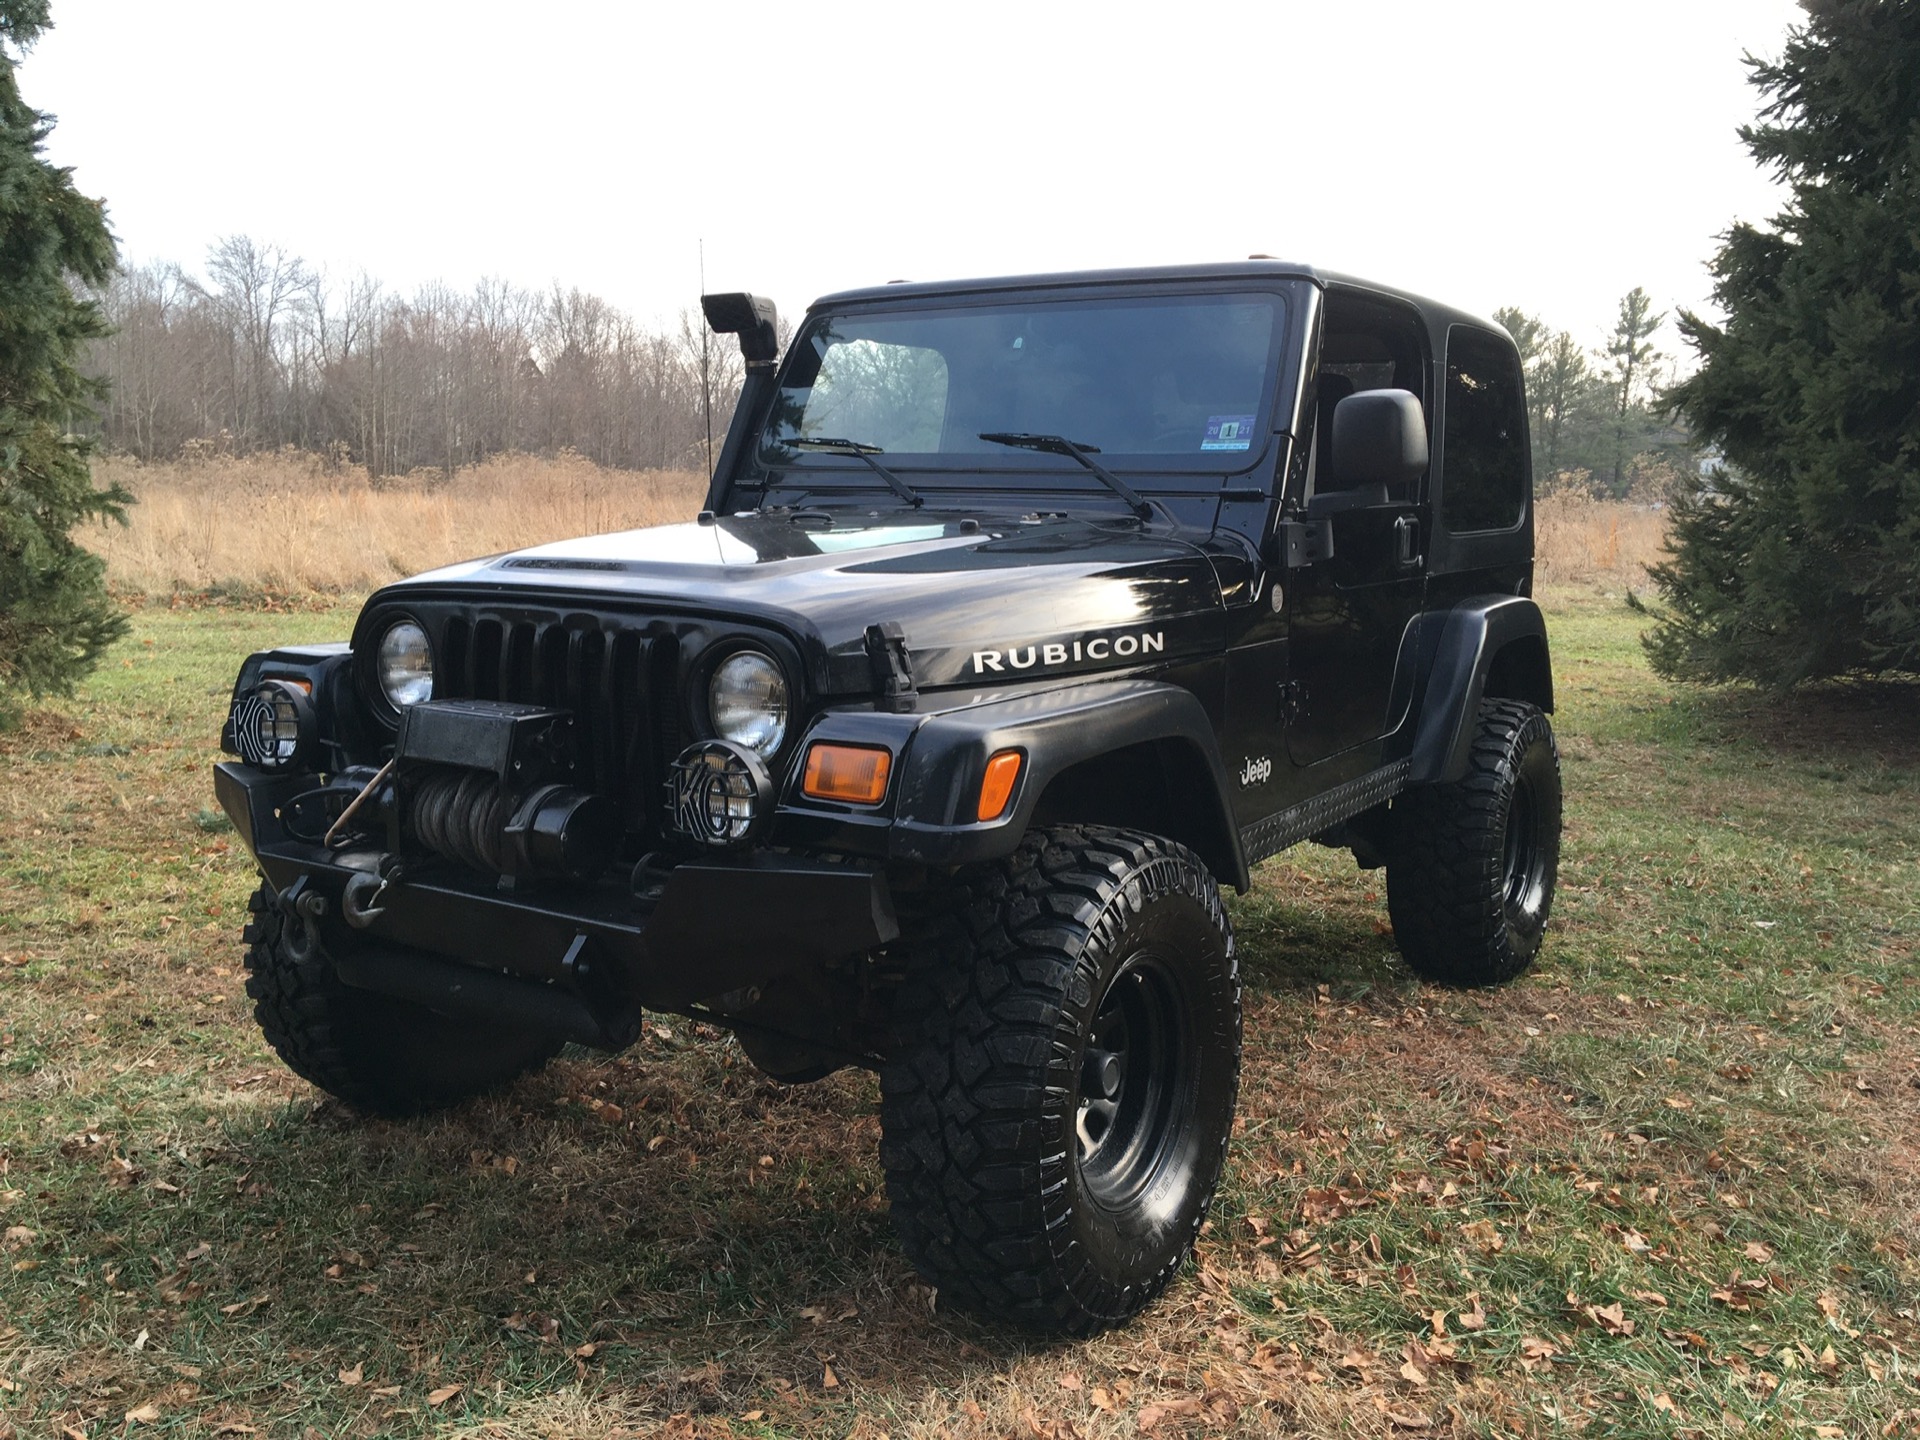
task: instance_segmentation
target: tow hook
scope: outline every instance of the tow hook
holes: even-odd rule
[[[342,915],[350,926],[357,929],[366,929],[379,919],[386,908],[381,902],[389,887],[402,879],[402,868],[389,857],[381,862],[379,873],[359,872],[348,880],[341,898]]]
[[[378,903],[386,888],[386,881],[375,875],[361,871],[349,879],[342,894],[341,907],[343,916],[349,925],[357,929],[366,929],[383,913],[384,907]]]

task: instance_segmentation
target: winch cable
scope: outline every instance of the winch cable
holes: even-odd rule
[[[346,807],[324,835],[322,843],[326,848],[336,848],[336,837],[372,794],[391,774],[396,762],[389,759],[367,783],[358,794]]]

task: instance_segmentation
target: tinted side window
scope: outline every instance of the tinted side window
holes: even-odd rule
[[[1524,395],[1518,357],[1506,341],[1483,330],[1454,325],[1448,333],[1442,489],[1443,521],[1454,532],[1506,529],[1518,523],[1524,513],[1530,487]]]

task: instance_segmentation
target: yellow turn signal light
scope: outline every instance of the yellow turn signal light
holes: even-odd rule
[[[884,798],[890,774],[891,753],[883,747],[820,742],[810,746],[804,768],[802,792],[811,798],[865,805],[877,804]]]
[[[1019,750],[1005,750],[995,754],[987,762],[979,796],[978,819],[983,822],[997,820],[1005,813],[1021,770],[1024,757]]]

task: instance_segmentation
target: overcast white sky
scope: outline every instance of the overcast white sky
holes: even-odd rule
[[[895,3],[422,3],[418,0],[54,0],[55,27],[21,67],[26,99],[59,118],[48,152],[108,207],[126,256],[198,264],[212,239],[238,231],[281,244],[339,275],[363,269],[404,289],[431,278],[577,284],[651,320],[695,301],[702,236],[709,289],[761,290],[792,315],[821,292],[876,281],[1276,254],[1404,285],[1479,311],[1514,303],[1595,342],[1625,290],[1643,284],[1662,308],[1705,305],[1713,237],[1734,218],[1766,219],[1777,197],[1735,136],[1757,106],[1740,55],[1776,54],[1799,9],[1787,0],[1655,0],[1373,3]]]

